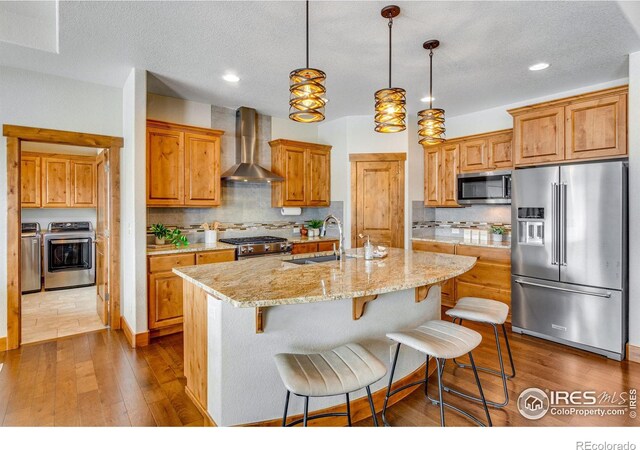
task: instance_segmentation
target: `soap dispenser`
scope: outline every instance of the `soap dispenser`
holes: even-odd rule
[[[374,258],[373,253],[373,246],[370,241],[370,236],[367,235],[367,240],[364,246],[365,260],[371,260]]]

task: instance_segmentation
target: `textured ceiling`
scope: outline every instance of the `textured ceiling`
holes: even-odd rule
[[[255,107],[263,113],[285,118],[288,113],[288,72],[304,65],[304,2],[61,2],[59,6],[59,55],[0,42],[0,64],[121,87],[131,67],[147,69],[153,74],[150,91],[233,108],[243,105]],[[616,2],[413,2],[397,2],[403,11],[394,24],[394,85],[407,89],[408,109],[412,114],[425,106],[418,100],[428,92],[428,56],[421,43],[435,37],[442,42],[434,57],[434,106],[446,109],[448,117],[578,87],[626,77],[628,53],[640,50],[640,38]],[[311,1],[311,66],[327,72],[327,119],[373,113],[373,92],[387,86],[387,26],[379,10],[389,2]],[[539,61],[550,62],[551,68],[540,72],[527,71],[528,66]],[[233,86],[220,78],[226,72],[236,73],[242,80]]]

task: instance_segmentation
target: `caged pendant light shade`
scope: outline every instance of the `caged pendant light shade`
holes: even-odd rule
[[[439,46],[439,40],[428,40],[423,45],[424,48],[429,50],[430,68],[429,108],[418,112],[418,125],[419,143],[422,145],[433,145],[441,143],[445,141],[445,111],[442,109],[433,108],[432,78],[432,66],[433,50]]]
[[[309,1],[306,1],[306,67],[294,70],[289,75],[290,82],[289,119],[299,122],[306,123],[318,122],[324,120],[324,108],[327,101],[325,97],[326,91],[324,84],[326,79],[326,75],[323,71],[309,67]]]
[[[389,37],[389,87],[375,92],[375,131],[383,133],[392,133],[406,130],[406,90],[392,87],[392,34],[393,18],[398,16],[400,12],[400,8],[394,5],[390,5],[383,8],[381,12],[382,16],[388,19]]]

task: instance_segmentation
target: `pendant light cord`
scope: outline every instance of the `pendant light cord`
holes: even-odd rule
[[[389,29],[389,87],[391,90],[392,84],[392,33],[393,19],[390,15],[389,17],[389,21],[388,25]]]
[[[429,57],[430,59],[430,81],[429,100],[429,109],[433,109],[432,106],[433,97],[432,94],[432,65],[433,49],[430,49]]]
[[[309,68],[309,0],[306,0],[306,68]]]

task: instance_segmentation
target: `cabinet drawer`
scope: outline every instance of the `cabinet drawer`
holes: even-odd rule
[[[511,305],[511,290],[497,289],[482,285],[464,282],[456,278],[456,300],[465,297],[476,297],[489,299],[499,301],[510,307]]]
[[[336,250],[338,249],[339,245],[338,241],[322,241],[324,242],[320,242],[316,245],[318,246],[318,251],[333,251],[334,247],[334,243],[335,245]]]
[[[294,244],[292,247],[292,254],[312,253],[318,251],[318,243],[300,243],[298,244]]]
[[[472,256],[478,258],[478,262],[483,261],[499,262],[510,265],[511,261],[511,252],[509,248],[503,249],[499,248],[479,247],[464,245],[457,245],[456,254],[466,256]]]
[[[438,253],[455,254],[455,246],[454,244],[434,242],[422,241],[412,241],[412,250],[425,251]]]
[[[508,264],[483,261],[478,261],[476,265],[469,271],[457,277],[459,281],[478,284],[491,288],[501,289],[506,291],[510,290],[511,282],[511,268]]]
[[[235,250],[225,250],[223,251],[218,251],[204,252],[196,253],[196,261],[198,265],[205,264],[224,262],[235,261]]]
[[[153,256],[149,258],[149,272],[151,273],[155,272],[168,271],[170,272],[174,267],[188,266],[195,265],[195,257],[194,253],[187,253],[187,254],[159,256]]]

